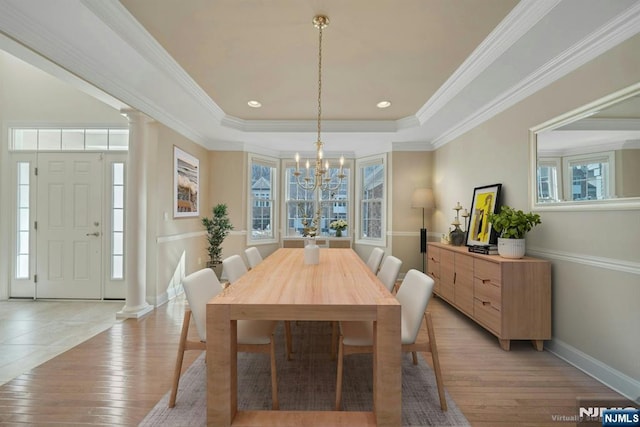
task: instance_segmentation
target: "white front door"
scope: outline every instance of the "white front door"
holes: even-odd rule
[[[101,273],[102,269],[103,209],[103,155],[99,153],[38,153],[37,195],[36,266],[36,298],[97,299],[102,298]]]

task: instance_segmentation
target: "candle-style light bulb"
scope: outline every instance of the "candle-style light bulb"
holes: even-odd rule
[[[329,168],[329,162],[328,159],[325,163],[325,170],[327,170],[328,172]]]
[[[324,150],[320,149],[318,151],[318,157],[321,161],[323,157],[323,151]]]
[[[296,168],[296,172],[300,171],[299,170],[299,160],[300,158],[299,153],[297,153],[295,154]]]

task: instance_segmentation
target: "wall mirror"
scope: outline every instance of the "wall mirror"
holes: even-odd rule
[[[530,129],[531,160],[530,173],[530,197],[533,209],[538,210],[630,209],[640,209],[640,82],[629,87]]]

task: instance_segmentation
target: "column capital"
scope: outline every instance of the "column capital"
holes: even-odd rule
[[[153,122],[154,120],[145,114],[136,109],[129,108],[125,108],[120,110],[120,114],[128,119],[129,123],[137,123],[135,122],[146,123]]]

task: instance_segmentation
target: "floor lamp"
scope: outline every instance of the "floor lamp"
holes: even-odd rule
[[[414,190],[412,197],[411,204],[411,208],[422,208],[422,227],[420,230],[420,251],[422,255],[422,272],[425,273],[425,261],[427,249],[427,231],[425,227],[425,209],[431,209],[435,207],[433,192],[431,189],[425,188],[419,188]]]

